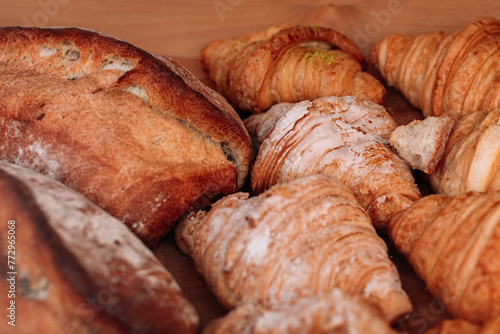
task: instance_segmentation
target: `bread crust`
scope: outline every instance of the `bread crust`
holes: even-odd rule
[[[185,69],[172,60],[146,52],[130,44],[96,32],[73,28],[28,28],[8,27],[0,29],[0,158],[38,171],[54,178],[82,193],[114,216],[122,220],[148,245],[154,245],[184,213],[204,206],[214,197],[231,193],[239,189],[245,181],[252,152],[250,139],[239,116],[219,94],[206,87]]]
[[[198,318],[192,305],[185,299],[173,277],[154,256],[151,251],[120,222],[89,201],[80,194],[45,176],[15,165],[2,162],[0,166],[0,195],[3,199],[0,205],[0,217],[5,223],[0,226],[1,236],[12,235],[8,232],[7,220],[15,220],[15,259],[16,297],[9,300],[6,292],[0,298],[4,305],[9,305],[11,300],[15,300],[18,319],[15,329],[22,333],[54,333],[58,332],[99,333],[195,333],[198,322]],[[11,271],[7,269],[7,237],[0,241],[2,256],[1,268],[4,273]],[[0,331],[8,333],[8,326],[5,320],[0,327]],[[7,280],[3,279],[0,284],[2,291],[6,291]],[[18,318],[25,317],[24,321]]]

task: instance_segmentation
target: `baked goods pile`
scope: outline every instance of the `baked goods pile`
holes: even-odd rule
[[[369,60],[390,86],[397,87],[414,106],[422,110],[423,119],[399,126],[383,106],[385,86],[367,71],[363,55],[352,41],[333,29],[313,26],[278,27],[232,40],[215,40],[201,51],[201,62],[219,94],[207,87],[176,62],[98,33],[74,28],[49,29],[1,28],[0,35],[0,189],[8,200],[0,205],[1,216],[24,221],[25,229],[18,234],[20,251],[31,256],[19,263],[24,312],[31,314],[41,304],[46,312],[29,322],[28,332],[43,323],[45,331],[61,330],[70,324],[82,332],[129,333],[274,333],[393,333],[412,311],[412,303],[388,254],[387,242],[394,245],[452,317],[427,333],[494,333],[500,316],[500,290],[496,255],[500,232],[500,174],[497,161],[500,156],[500,96],[497,57],[500,52],[500,22],[491,17],[472,21],[455,33],[435,33],[415,37],[398,35],[387,37],[372,47]],[[174,227],[177,246],[188,255],[227,314],[200,329],[196,313],[171,275],[148,250]],[[422,196],[413,174],[416,168],[426,174],[435,194]],[[95,299],[103,291],[110,291],[107,302],[96,305]],[[78,305],[94,310],[92,320]]]

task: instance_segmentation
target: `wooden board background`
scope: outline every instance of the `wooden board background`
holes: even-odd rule
[[[289,0],[141,0],[84,1],[74,0],[0,0],[0,26],[40,26],[44,27],[61,26],[75,26],[97,30],[127,41],[144,49],[177,59],[205,83],[211,85],[198,60],[199,50],[213,39],[230,38],[261,30],[273,25],[292,24],[313,24],[334,28],[354,40],[366,56],[370,46],[388,34],[396,33],[415,34],[439,30],[450,31],[456,30],[469,20],[483,16],[494,16],[500,19],[500,0],[455,1],[419,0]],[[202,278],[196,272],[191,260],[179,252],[171,235],[160,243],[154,250],[159,259],[174,274],[188,298],[195,306],[201,318],[200,332],[205,324],[216,317],[226,313],[208,290]],[[430,296],[423,282],[417,279],[406,262],[391,249],[391,255],[398,266],[404,286],[414,302],[414,310],[398,328],[401,333],[413,334],[422,333],[447,316],[441,303]],[[421,118],[421,114],[409,105],[400,94],[389,89],[385,106],[392,111],[399,124],[404,124],[415,118]]]
[[[276,0],[111,0],[104,1],[96,0],[0,0],[0,25],[43,26],[76,26],[97,30],[125,40],[150,51],[176,58],[197,58],[200,48],[212,40],[218,38],[233,37],[263,29],[273,25],[290,24],[311,24],[327,26],[336,29],[354,40],[365,54],[371,45],[390,33],[418,33],[438,30],[451,31],[456,29],[472,18],[489,15],[500,17],[500,0],[449,0],[445,1],[429,0]]]

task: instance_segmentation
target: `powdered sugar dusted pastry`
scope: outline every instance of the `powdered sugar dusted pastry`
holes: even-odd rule
[[[406,256],[418,276],[424,280],[430,293],[443,302],[450,315],[474,322],[483,322],[498,317],[500,313],[500,285],[498,253],[500,249],[500,191],[492,191],[487,193],[469,192],[453,197],[436,194],[427,196],[416,202],[407,209],[394,216],[389,226],[389,234],[397,250]]]
[[[261,305],[246,304],[237,308],[224,317],[213,321],[205,328],[204,334],[250,334],[293,333],[300,334],[304,333],[327,334],[395,334],[387,322],[383,320],[379,312],[370,305],[360,298],[349,296],[336,289],[331,293],[321,296],[300,298],[289,303],[274,305],[266,307]]]
[[[272,188],[258,196],[249,198],[247,193],[233,194],[218,201],[209,212],[200,211],[187,217],[176,229],[176,240],[181,250],[191,256],[210,287],[222,304],[229,309],[244,303],[275,304],[288,303],[302,296],[317,296],[339,288],[351,295],[360,295],[382,309],[385,319],[392,321],[411,310],[411,303],[402,288],[395,266],[388,258],[386,244],[376,233],[365,210],[357,203],[351,191],[339,181],[325,175],[311,175]]]
[[[398,154],[414,168],[423,171],[430,175],[435,169],[443,156],[446,144],[450,135],[454,122],[452,117],[445,116],[439,117],[428,117],[423,120],[415,120],[406,125],[398,126],[392,133],[390,137],[390,143],[396,150]]]
[[[273,107],[266,113],[252,116],[245,120],[245,124],[254,140],[260,143],[258,154],[251,175],[251,184],[254,191],[259,193],[275,184],[287,182],[301,176],[317,173],[330,175],[344,182],[354,193],[358,201],[368,212],[375,226],[383,231],[393,214],[405,208],[421,196],[409,167],[389,146],[389,137],[397,125],[383,107],[361,98],[349,97],[327,97],[295,104],[280,104]]]

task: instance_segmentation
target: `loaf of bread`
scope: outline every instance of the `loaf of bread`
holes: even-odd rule
[[[11,307],[7,312],[10,318],[3,317],[0,326],[0,333],[107,333],[195,333],[198,321],[195,310],[182,294],[178,285],[171,275],[152,253],[125,225],[108,214],[77,192],[46,176],[13,164],[0,162],[0,235],[1,269],[2,273],[0,301],[4,308]]]
[[[359,297],[348,296],[340,290],[334,289],[331,293],[315,297],[307,297],[294,300],[289,303],[269,306],[246,304],[237,308],[224,317],[213,321],[205,328],[203,334],[266,334],[279,333],[300,334],[304,333],[325,334],[392,334],[396,333],[381,316],[377,309]]]
[[[154,245],[185,212],[205,206],[215,197],[237,191],[244,184],[252,151],[250,139],[239,116],[221,96],[205,86],[185,69],[171,60],[144,51],[127,43],[95,32],[73,28],[50,29],[8,27],[0,29],[0,158],[35,170],[53,178],[80,192],[112,215],[121,220],[148,245]]]

